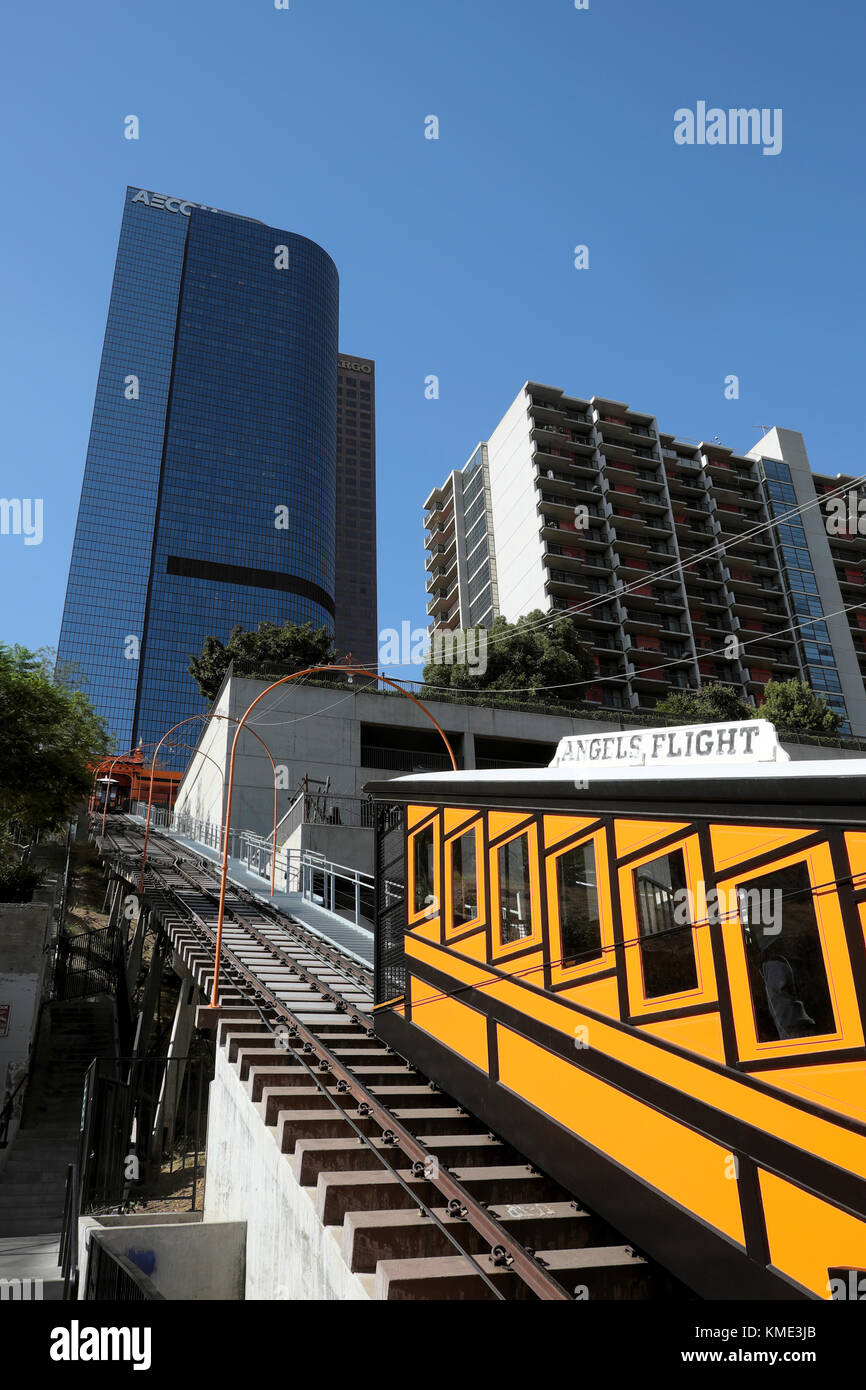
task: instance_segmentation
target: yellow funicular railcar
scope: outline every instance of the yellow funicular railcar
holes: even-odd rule
[[[765,720],[737,723],[574,736],[562,741],[551,768],[422,774],[369,785],[377,801],[376,1030],[383,1039],[703,1298],[866,1298],[866,759],[790,760]]]

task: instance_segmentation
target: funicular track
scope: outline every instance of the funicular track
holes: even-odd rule
[[[353,1273],[369,1276],[372,1296],[387,1299],[639,1299],[682,1296],[685,1291],[664,1271],[632,1250],[615,1230],[582,1207],[570,1193],[526,1163],[513,1146],[492,1133],[376,1037],[371,1023],[373,973],[296,921],[233,885],[227,886],[220,973],[220,1002],[225,1009],[218,1037],[267,1125],[272,1126],[301,1186],[310,1188],[323,1225],[342,1228],[342,1254]],[[181,849],[166,836],[153,833],[143,897],[206,998],[212,987],[219,884],[214,862]],[[126,820],[108,828],[100,849],[116,872],[137,884],[143,835]]]

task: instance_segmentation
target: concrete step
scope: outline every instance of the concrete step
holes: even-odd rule
[[[46,1209],[52,1210],[63,1207],[65,1189],[61,1187],[48,1186],[45,1190],[35,1193],[23,1188],[8,1192],[4,1185],[0,1190],[0,1227],[5,1216],[18,1213],[29,1215],[38,1214]]]
[[[381,1138],[374,1138],[367,1143],[357,1137],[353,1139],[329,1138],[297,1141],[294,1152],[293,1169],[302,1186],[311,1186],[317,1182],[320,1173],[378,1171],[383,1167],[376,1153],[380,1151],[392,1166],[402,1167],[406,1160],[399,1148],[384,1143]],[[458,1164],[475,1165],[489,1167],[507,1162],[514,1155],[505,1146],[491,1139],[485,1133],[465,1136],[440,1136],[436,1141],[436,1156],[442,1166],[450,1168]]]
[[[65,1171],[69,1163],[76,1161],[78,1153],[78,1142],[69,1145],[48,1147],[36,1146],[24,1146],[17,1143],[0,1179],[1,1184],[6,1175],[21,1173],[33,1174],[37,1172],[54,1170]]]
[[[239,1059],[240,1078],[248,1083],[253,1101],[258,1099],[266,1085],[272,1086],[279,1085],[285,1087],[312,1085],[310,1072],[305,1066],[288,1063],[267,1065],[254,1060],[254,1064],[246,1066],[248,1059],[243,1053]],[[353,1074],[365,1088],[381,1085],[393,1085],[401,1083],[414,1084],[421,1079],[418,1074],[405,1067],[398,1066],[358,1067],[353,1067]],[[322,1070],[312,1058],[311,1071],[327,1084],[336,1085],[336,1080],[331,1072]]]
[[[280,1056],[277,1046],[277,1039],[275,1035],[258,1032],[227,1031],[226,1041],[227,1059],[231,1064],[237,1061],[239,1050],[244,1049],[251,1051],[257,1050],[268,1054],[267,1061],[274,1055]]]
[[[571,1293],[582,1300],[640,1299],[649,1297],[651,1274],[646,1263],[622,1245],[587,1249],[550,1251],[544,1257],[550,1273]],[[434,1259],[413,1259],[382,1261],[377,1265],[373,1297],[384,1300],[441,1300],[492,1299],[496,1297],[463,1257],[456,1255]],[[494,1264],[488,1253],[475,1256],[479,1265],[508,1299],[533,1300],[534,1296],[516,1275]]]
[[[379,1260],[446,1257],[455,1254],[454,1247],[440,1226],[414,1209],[348,1213],[343,1224],[342,1249],[344,1258],[353,1272],[374,1273]],[[489,1212],[524,1246],[538,1251],[545,1257],[549,1249],[585,1249],[590,1246],[614,1243],[614,1233],[603,1221],[579,1209],[571,1201],[545,1204],[514,1205]],[[466,1220],[448,1215],[445,1207],[432,1207],[433,1212],[462,1248],[473,1254],[489,1251],[488,1243]]]
[[[62,1280],[59,1262],[59,1234],[55,1232],[42,1235],[22,1235],[0,1238],[0,1279],[11,1281],[42,1281],[41,1297],[46,1301],[62,1296]],[[18,1291],[24,1296],[28,1290],[20,1287]]]
[[[347,1067],[352,1067],[357,1063],[362,1064],[399,1064],[402,1059],[398,1058],[391,1050],[384,1047],[374,1048],[366,1048],[350,1044],[335,1044],[330,1050],[337,1059]]]
[[[326,1103],[319,1109],[294,1107],[297,1091],[288,1092],[285,1109],[279,1109],[271,1122],[277,1129],[282,1152],[292,1154],[298,1140],[350,1138],[357,1135],[340,1112]],[[418,1133],[420,1120],[425,1135],[422,1139],[429,1147],[434,1146],[437,1134],[450,1135],[464,1131],[478,1124],[475,1119],[455,1108],[444,1107],[439,1110],[423,1109],[395,1111],[395,1118],[401,1119],[413,1133]],[[374,1136],[381,1134],[381,1127],[368,1116],[363,1116],[358,1108],[346,1111],[347,1116],[365,1135]],[[278,1097],[285,1093],[276,1091]]]
[[[62,1227],[63,1215],[62,1209],[56,1209],[43,1215],[33,1216],[22,1214],[15,1216],[4,1216],[0,1226],[0,1237],[10,1237],[14,1235],[24,1236],[45,1234],[55,1232]]]
[[[375,1036],[369,1036],[360,1030],[355,1033],[343,1032],[330,1032],[326,1030],[317,1031],[317,1039],[325,1046],[334,1051],[342,1047],[353,1050],[360,1050],[379,1051],[382,1047],[381,1041]]]
[[[74,1140],[56,1143],[15,1146],[14,1157],[9,1160],[5,1172],[16,1171],[22,1167],[31,1170],[49,1167],[64,1168],[71,1162],[76,1162],[79,1150],[79,1145],[77,1135]]]
[[[49,1172],[42,1171],[18,1172],[11,1175],[4,1174],[0,1182],[0,1200],[6,1194],[21,1191],[37,1194],[38,1191],[55,1190],[65,1191],[66,1170],[57,1169]]]
[[[406,1207],[406,1191],[397,1178],[385,1170],[376,1171],[321,1173],[318,1178],[315,1200],[317,1214],[324,1225],[340,1225],[349,1211],[398,1210]],[[491,1204],[503,1199],[511,1203],[536,1202],[562,1199],[561,1189],[544,1176],[532,1172],[525,1166],[459,1168],[454,1175],[475,1197]],[[431,1182],[413,1176],[409,1168],[398,1169],[403,1180],[428,1207],[441,1203],[441,1195]]]
[[[291,1111],[309,1110],[324,1111],[339,1114],[327,1096],[332,1093],[336,1096],[336,1084],[332,1079],[323,1093],[308,1076],[307,1086],[263,1086],[258,1101],[260,1109],[267,1125],[276,1125],[280,1110]],[[388,1107],[403,1106],[425,1111],[432,1116],[452,1108],[447,1098],[425,1086],[411,1087],[371,1087],[372,1094]]]
[[[34,1302],[63,1301],[64,1285],[62,1274],[58,1267],[56,1274],[52,1277],[39,1276],[35,1278],[0,1275],[0,1280],[6,1279],[6,1283],[0,1284],[0,1300],[5,1306],[5,1302]]]

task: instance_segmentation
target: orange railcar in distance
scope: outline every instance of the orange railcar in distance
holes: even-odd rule
[[[382,1038],[697,1294],[710,1299],[844,1298],[866,1260],[866,759],[790,762],[764,721],[564,739],[552,768],[414,775],[366,787],[378,799],[375,1028]]]

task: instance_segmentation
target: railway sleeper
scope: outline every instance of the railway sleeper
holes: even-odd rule
[[[581,1301],[649,1299],[654,1293],[653,1272],[642,1258],[634,1256],[625,1245],[569,1250],[550,1250],[544,1257],[551,1274]],[[414,1258],[380,1261],[377,1265],[374,1280],[374,1298],[378,1300],[492,1300],[495,1296],[460,1255],[435,1258]],[[480,1266],[509,1300],[534,1302],[535,1296],[513,1272],[494,1263],[489,1254],[475,1255]]]
[[[300,1108],[277,1110],[273,1126],[278,1130],[278,1142],[283,1153],[293,1154],[297,1141],[308,1139],[347,1138],[355,1134],[349,1121],[366,1135],[375,1136],[381,1134],[381,1126],[359,1109],[348,1109],[343,1117],[337,1110],[329,1113]],[[470,1132],[470,1126],[477,1126],[477,1120],[454,1108],[444,1108],[435,1113],[420,1109],[398,1109],[393,1112],[396,1118],[418,1135],[419,1141],[433,1148],[438,1135],[451,1135],[456,1132]]]
[[[358,1138],[339,1138],[302,1139],[296,1143],[291,1165],[301,1186],[314,1186],[321,1173],[375,1171],[381,1171],[380,1151],[393,1166],[406,1159],[399,1147],[385,1143],[380,1136],[374,1136],[365,1141]],[[451,1168],[459,1165],[480,1167],[506,1163],[515,1156],[507,1146],[489,1138],[487,1134],[476,1133],[468,1135],[439,1135],[433,1155],[443,1167]]]
[[[267,1125],[277,1125],[280,1111],[311,1109],[334,1109],[327,1095],[332,1094],[337,1101],[343,1100],[347,1109],[355,1103],[348,1097],[340,1097],[334,1079],[330,1078],[325,1084],[326,1095],[309,1076],[308,1085],[289,1088],[277,1087],[263,1089],[259,1105]],[[426,1086],[408,1087],[369,1087],[371,1094],[392,1112],[399,1113],[399,1107],[426,1108],[432,1114],[453,1107],[453,1102],[438,1093],[431,1093]]]
[[[395,1175],[384,1169],[380,1171],[321,1173],[318,1178],[315,1201],[317,1213],[325,1225],[341,1225],[349,1211],[396,1210],[406,1207],[406,1191]],[[550,1180],[522,1165],[458,1168],[452,1175],[477,1199],[492,1205],[502,1203],[542,1202],[561,1198],[561,1189]],[[429,1207],[441,1202],[441,1194],[428,1179],[413,1176],[411,1169],[405,1165],[398,1168],[400,1176],[416,1196]],[[393,1151],[399,1164],[400,1150]]]
[[[453,1247],[442,1229],[416,1208],[391,1211],[352,1212],[347,1214],[343,1223],[342,1254],[352,1272],[375,1273],[378,1261],[445,1257],[453,1254]],[[623,1238],[599,1218],[575,1207],[574,1202],[560,1202],[514,1205],[491,1210],[506,1230],[525,1246],[537,1251],[545,1258],[549,1250],[573,1250],[618,1244]],[[464,1249],[473,1254],[489,1252],[488,1243],[469,1223],[449,1214],[446,1207],[432,1207],[434,1214]]]

